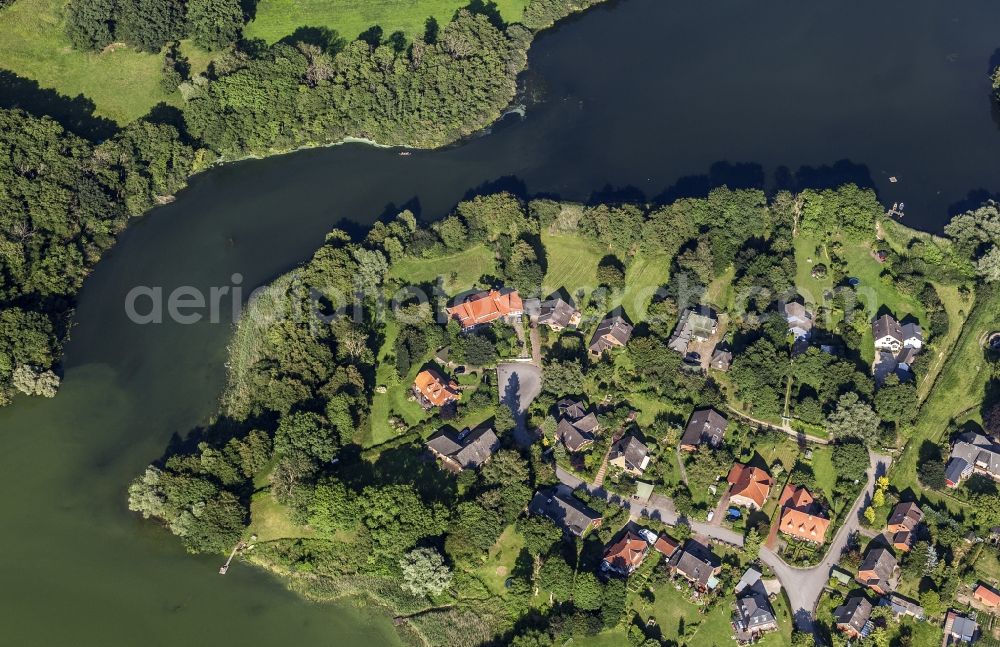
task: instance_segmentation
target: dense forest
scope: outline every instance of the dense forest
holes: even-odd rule
[[[413,146],[442,146],[490,124],[514,96],[517,75],[525,66],[533,29],[545,28],[557,19],[594,3],[577,0],[532,0],[525,11],[525,24],[502,25],[491,6],[476,2],[441,29],[429,24],[428,34],[411,42],[367,38],[346,44],[328,34],[300,33],[270,47],[260,42],[238,42],[218,58],[207,73],[184,82],[187,99],[179,118],[160,111],[125,127],[105,141],[91,141],[70,133],[50,117],[0,108],[0,299],[0,405],[8,403],[15,389],[28,394],[54,395],[59,379],[56,371],[77,290],[102,253],[109,249],[129,218],[170,200],[191,175],[216,160],[283,151],[299,146],[328,144],[350,136]],[[204,47],[221,47],[237,39],[235,0],[191,0],[187,2],[89,1],[70,3],[68,24],[77,46],[99,48],[118,40],[152,51],[180,37],[204,38]],[[186,64],[173,48],[166,49],[165,78],[176,85],[186,77]]]
[[[151,466],[129,488],[129,508],[164,522],[193,552],[223,552],[256,529],[251,510],[279,504],[302,537],[269,537],[256,543],[250,560],[289,576],[293,585],[312,597],[367,596],[401,614],[419,612],[420,632],[435,644],[552,644],[619,625],[623,618],[621,581],[599,582],[583,567],[616,528],[617,508],[597,499],[588,503],[605,512],[606,527],[584,544],[566,543],[548,522],[520,515],[535,488],[557,481],[540,444],[517,450],[512,435],[514,421],[498,401],[498,387],[488,374],[468,389],[455,410],[400,429],[397,438],[376,447],[367,444],[382,361],[404,381],[441,346],[486,365],[503,355],[505,342],[488,330],[464,335],[426,303],[403,301],[398,312],[380,313],[376,303],[411,283],[391,269],[411,258],[430,263],[482,245],[495,261],[497,270],[455,290],[507,285],[536,296],[551,261],[538,243],[540,234],[560,230],[607,251],[598,271],[603,283],[576,297],[589,320],[599,319],[623,288],[621,275],[646,254],[669,254],[661,276],[670,284],[644,304],[643,320],[620,359],[587,359],[582,335],[574,330],[547,341],[542,391],[528,412],[530,426],[546,429],[557,400],[567,394],[602,393],[613,404],[601,408],[602,428],[625,425],[631,401],[656,401],[668,411],[646,430],[649,438],[671,438],[692,408],[738,399],[760,415],[780,414],[777,392],[790,387],[795,416],[827,424],[837,444],[833,457],[842,474],[834,496],[852,501],[867,464],[867,448],[891,446],[909,427],[917,402],[913,383],[889,382],[876,392],[862,353],[873,313],[862,303],[835,301],[839,314],[822,338],[845,347],[840,354],[792,353],[785,321],[775,307],[795,291],[797,266],[790,251],[796,231],[831,244],[872,240],[883,211],[872,192],[849,185],[838,189],[778,195],[769,201],[761,191],[717,189],[704,198],[686,198],[667,205],[602,204],[569,206],[548,200],[522,201],[508,193],[480,196],[459,204],[450,216],[422,228],[408,211],[377,225],[359,242],[336,230],[308,263],[276,281],[240,322],[231,348],[229,380],[219,418]],[[682,308],[704,301],[708,284],[723,276],[752,291],[738,318],[729,383],[681,369],[682,358],[666,345]],[[916,238],[886,259],[882,280],[918,295],[938,282],[953,284],[975,280],[974,251]],[[422,457],[423,441],[441,425],[488,417],[504,448],[480,471],[466,470],[455,479]],[[491,597],[476,573],[478,561],[512,525],[525,540],[522,566],[509,576],[503,598]],[[710,482],[731,464],[731,454],[705,452],[688,466],[690,483]],[[335,294],[362,293],[361,315],[337,316],[328,310]],[[543,618],[527,613],[538,585],[561,601]],[[665,486],[683,514],[702,514],[685,485]],[[946,319],[927,326],[929,343],[947,333]],[[669,289],[684,275],[693,292],[685,297]],[[389,355],[377,356],[390,328],[397,330]],[[662,486],[658,466],[646,475]],[[810,474],[802,471],[795,482],[809,483]],[[319,311],[320,320],[295,315]]]

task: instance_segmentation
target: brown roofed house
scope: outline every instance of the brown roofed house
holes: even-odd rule
[[[602,522],[601,515],[587,506],[569,491],[558,487],[537,491],[528,506],[529,513],[548,518],[568,532],[578,537],[583,535],[589,530],[600,526]]]
[[[868,552],[859,568],[857,580],[880,595],[885,595],[891,592],[895,586],[895,576],[899,566],[895,557],[889,550],[883,548],[875,548]]]
[[[706,444],[713,449],[722,445],[728,422],[727,418],[713,409],[700,409],[693,412],[680,441],[680,448],[685,451],[696,451],[701,445]]]
[[[649,464],[648,447],[633,434],[628,434],[613,445],[609,454],[608,464],[619,468],[632,475],[641,475]]]
[[[746,507],[752,510],[760,510],[764,505],[768,496],[773,480],[767,472],[759,468],[737,463],[732,467],[727,479],[731,486],[730,491],[730,504],[737,506]]]
[[[450,380],[446,382],[444,378],[435,369],[429,368],[418,373],[414,381],[413,390],[418,400],[425,409],[435,406],[440,407],[460,399],[461,395],[455,382]]]
[[[718,584],[717,576],[721,571],[721,562],[707,547],[694,540],[688,540],[683,549],[674,553],[667,566],[670,572],[679,574],[686,579],[699,591],[704,591],[715,588]]]
[[[779,500],[782,510],[779,528],[782,532],[798,539],[821,544],[825,542],[826,534],[830,521],[823,513],[821,507],[806,487],[799,487],[789,484],[784,489]]]
[[[442,466],[456,473],[466,469],[474,469],[479,467],[489,459],[499,446],[499,440],[492,428],[486,427],[474,430],[467,429],[457,433],[450,429],[442,429],[432,436],[427,442],[427,446],[431,453],[442,461]]]
[[[556,297],[547,300],[541,303],[538,316],[537,321],[540,324],[549,326],[552,330],[558,331],[570,326],[578,326],[581,320],[581,313],[570,303],[560,297]]]
[[[468,297],[447,310],[450,317],[456,319],[464,330],[468,330],[480,325],[506,318],[511,319],[520,317],[524,311],[523,303],[517,291],[510,289],[501,289],[481,292]]]
[[[854,639],[860,638],[868,633],[866,626],[870,619],[872,612],[872,605],[864,595],[859,594],[849,598],[844,604],[836,608],[833,613],[836,628],[843,633]]]
[[[923,518],[923,513],[917,504],[913,502],[902,502],[897,504],[889,518],[886,531],[894,548],[908,553],[914,541],[916,530]]]
[[[980,582],[976,587],[973,593],[973,597],[985,606],[991,608],[995,608],[1000,605],[1000,595],[993,589]]]
[[[634,533],[629,529],[618,541],[610,545],[605,549],[602,560],[601,569],[607,571],[611,571],[625,577],[631,575],[642,563],[645,558],[649,548],[648,542]]]
[[[669,559],[679,548],[679,542],[665,534],[660,534],[652,547],[656,550]]]
[[[590,354],[599,355],[608,350],[624,347],[628,343],[634,327],[618,314],[606,318],[598,325],[588,347]]]
[[[563,443],[568,451],[573,452],[580,451],[594,442],[599,426],[599,421],[594,413],[588,413],[583,403],[569,399],[565,399],[557,402],[557,408],[560,414],[560,419],[555,433],[557,440]]]

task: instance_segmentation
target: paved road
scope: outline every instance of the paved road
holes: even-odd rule
[[[806,569],[789,565],[768,548],[761,547],[760,560],[772,569],[787,593],[793,614],[794,625],[799,631],[812,632],[815,606],[829,578],[832,567],[838,562],[851,534],[860,529],[860,512],[871,499],[876,479],[887,473],[892,457],[872,453],[867,476],[867,483],[848,513],[845,520],[833,540],[824,559],[817,565]],[[743,546],[743,536],[725,527],[689,519],[681,519],[674,508],[672,500],[662,495],[654,494],[646,504],[630,500],[624,500],[599,488],[593,488],[577,477],[557,467],[556,474],[561,482],[575,489],[584,488],[591,493],[628,508],[634,517],[649,517],[673,526],[683,522],[690,526],[694,534],[730,544],[739,547]]]

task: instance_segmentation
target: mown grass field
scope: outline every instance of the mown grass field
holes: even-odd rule
[[[433,283],[441,276],[444,281],[444,289],[451,294],[456,294],[469,289],[484,275],[495,275],[497,270],[494,254],[483,245],[477,245],[465,251],[431,259],[426,259],[407,257],[393,264],[388,272],[390,276],[410,284]]]
[[[543,231],[541,238],[546,254],[547,270],[543,282],[543,296],[547,296],[556,290],[564,289],[576,300],[578,290],[583,289],[587,295],[598,286],[596,271],[600,261],[606,253],[596,244],[576,234],[554,234]]]
[[[626,272],[626,287],[621,301],[623,309],[634,324],[646,319],[648,312],[648,306],[657,289],[665,284],[669,280],[670,257],[664,254],[649,255],[640,253],[633,259]]]
[[[448,23],[458,9],[469,5],[468,0],[262,0],[257,4],[255,18],[245,28],[245,36],[252,38],[261,38],[271,44],[292,33],[299,27],[323,27],[336,31],[340,38],[352,40],[375,25],[380,27],[385,37],[402,30],[409,40],[424,33],[425,23],[429,17],[434,17],[441,27]],[[518,21],[528,0],[495,0],[504,21],[511,22]]]
[[[394,414],[400,416],[410,426],[417,424],[428,416],[417,402],[408,400],[409,388],[421,366],[420,362],[415,362],[407,376],[399,378],[393,363],[387,360],[394,346],[398,331],[398,326],[395,319],[387,318],[384,328],[385,340],[377,356],[376,382],[380,386],[386,386],[386,393],[373,393],[369,424],[369,429],[363,430],[358,440],[363,447],[370,447],[390,440],[397,435],[395,430],[389,423],[389,417]]]
[[[253,494],[250,507],[251,522],[247,529],[247,535],[256,535],[259,541],[265,542],[279,539],[312,537],[315,533],[311,530],[296,524],[290,518],[287,508],[278,503],[267,490]]]
[[[50,89],[73,99],[81,95],[94,103],[96,115],[124,124],[139,118],[160,102],[176,105],[182,104],[179,92],[165,93],[159,86],[163,57],[159,54],[143,53],[124,47],[101,53],[74,50],[64,34],[63,15],[64,0],[20,0],[0,12],[0,68],[7,69],[22,77],[37,81],[41,88]],[[210,56],[185,41],[181,49],[191,60],[193,72],[200,72],[207,67]]]

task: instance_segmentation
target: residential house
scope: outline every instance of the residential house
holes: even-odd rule
[[[619,468],[632,475],[637,476],[641,475],[649,464],[648,447],[633,434],[627,434],[613,444],[609,454],[608,464]]]
[[[918,620],[923,620],[926,618],[924,608],[917,603],[902,596],[896,593],[893,593],[880,599],[879,605],[889,607],[893,615],[897,620],[905,616],[908,616]]]
[[[922,347],[923,337],[921,327],[916,323],[911,323],[901,324],[901,333],[903,347],[906,348],[920,350]]]
[[[575,452],[582,450],[594,442],[599,425],[596,415],[592,412],[588,413],[583,403],[569,399],[565,399],[556,404],[560,415],[556,431],[556,438],[563,443],[568,451]]]
[[[669,347],[683,355],[687,355],[689,345],[693,342],[705,342],[714,334],[718,326],[718,317],[712,310],[706,307],[700,307],[696,310],[692,308],[686,309],[681,315],[673,333],[668,342]]]
[[[458,433],[450,429],[443,429],[434,434],[427,442],[427,447],[432,454],[442,461],[442,465],[456,473],[466,469],[475,469],[486,463],[499,446],[499,441],[493,429],[489,427],[472,430],[466,429]]]
[[[726,347],[722,345],[718,345],[713,351],[710,363],[711,368],[724,372],[728,371],[731,366],[733,358],[733,353]]]
[[[623,536],[616,542],[606,547],[603,556],[601,566],[602,571],[609,571],[624,577],[631,575],[643,562],[649,549],[649,543],[643,538],[628,529]]]
[[[826,516],[821,506],[806,487],[799,487],[789,484],[784,489],[779,500],[779,505],[782,510],[778,530],[797,539],[820,544],[825,542],[830,521]]]
[[[978,583],[973,593],[974,599],[978,601],[986,607],[993,608],[1000,606],[1000,595],[998,592],[982,583]]]
[[[872,325],[876,358],[873,368],[877,384],[881,385],[889,374],[895,373],[901,381],[912,379],[912,368],[922,347],[923,338],[921,327],[915,323],[901,324],[887,313],[875,320]]]
[[[889,352],[896,355],[903,347],[903,334],[902,327],[896,319],[890,315],[885,314],[873,321],[872,330],[874,338],[874,347],[878,350]]]
[[[722,445],[728,422],[727,418],[713,409],[700,409],[693,412],[680,441],[680,449],[687,451],[696,451],[701,445],[706,444],[713,449]]]
[[[784,308],[784,312],[789,332],[795,340],[806,339],[811,335],[814,323],[814,318],[812,313],[807,310],[804,304],[793,301],[785,304]]]
[[[752,510],[760,510],[766,502],[773,479],[767,472],[759,468],[736,463],[731,469],[726,481],[731,485],[729,502],[733,505],[748,508]]]
[[[868,599],[863,595],[858,594],[851,597],[842,605],[836,608],[833,613],[835,625],[838,630],[847,635],[853,640],[867,636],[872,628],[870,621],[872,610],[872,606]]]
[[[679,542],[666,534],[660,534],[657,538],[653,545],[653,548],[662,554],[665,558],[670,559],[678,550],[680,546]]]
[[[737,597],[735,604],[735,611],[733,615],[732,624],[737,642],[744,644],[756,641],[763,634],[778,629],[778,624],[766,593],[762,588],[750,587]]]
[[[602,320],[595,331],[588,347],[590,354],[599,355],[608,350],[624,347],[628,343],[634,327],[619,315],[613,315]]]
[[[458,389],[458,384],[452,380],[446,380],[436,369],[428,368],[418,373],[415,378],[413,388],[414,393],[423,408],[440,407],[459,400],[461,395]]]
[[[688,540],[683,549],[675,552],[667,565],[668,569],[671,573],[678,574],[688,580],[697,591],[704,591],[714,589],[718,584],[717,576],[721,571],[721,561],[712,553],[710,549],[694,540]]]
[[[579,326],[581,319],[581,312],[570,303],[560,297],[555,297],[541,302],[537,319],[538,324],[549,326],[552,330],[559,331],[570,326]]]
[[[946,486],[953,488],[957,488],[963,480],[974,473],[982,474],[996,481],[1000,481],[1000,447],[995,440],[982,434],[971,432],[965,432],[958,437],[952,448],[950,458],[945,470]]]
[[[895,582],[898,565],[896,558],[887,548],[874,548],[868,552],[859,569],[856,580],[881,595],[885,595],[891,592],[895,587]]]
[[[945,639],[957,642],[972,643],[979,637],[979,628],[977,623],[970,618],[960,615],[954,611],[948,611],[946,617],[944,629]]]
[[[568,532],[576,536],[582,536],[588,531],[601,525],[602,521],[600,514],[590,508],[574,496],[568,488],[558,487],[537,491],[528,506],[529,513],[548,518]]]
[[[886,532],[889,537],[891,545],[897,550],[908,552],[912,545],[916,534],[916,530],[923,518],[923,513],[917,504],[913,502],[901,502],[895,506],[888,520]]]
[[[495,289],[478,293],[465,298],[454,306],[447,309],[448,315],[458,321],[463,330],[469,330],[481,325],[502,319],[513,322],[518,321],[524,313],[524,307],[521,298],[516,290],[504,288],[499,290]]]

